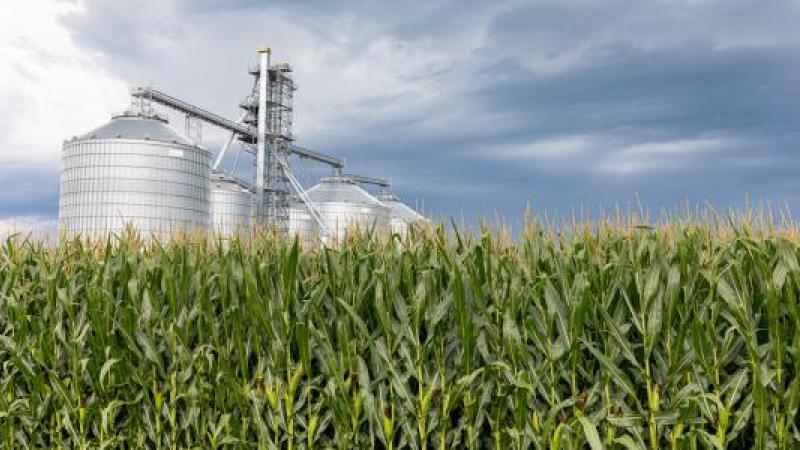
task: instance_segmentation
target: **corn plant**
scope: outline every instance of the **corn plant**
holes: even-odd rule
[[[381,236],[355,232],[336,247],[302,248],[298,242],[266,231],[227,239],[205,236],[181,236],[165,244],[130,231],[103,241],[64,239],[56,246],[12,236],[0,248],[0,448],[74,448],[439,449],[611,449],[800,448],[797,411],[800,404],[800,269],[797,230],[793,223],[774,224],[744,213],[727,218],[667,219],[650,227],[634,217],[549,225],[529,220],[517,238],[484,226],[475,233],[456,227],[411,227],[405,235]]]

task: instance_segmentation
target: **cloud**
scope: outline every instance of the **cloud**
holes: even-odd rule
[[[127,100],[125,84],[99,66],[93,54],[73,44],[69,30],[58,21],[62,14],[80,11],[80,6],[71,3],[33,0],[5,6],[1,9],[13,8],[13,12],[0,10],[0,83],[0,114],[3,118],[0,127],[0,170],[8,172],[11,165],[58,167],[60,163],[60,151],[62,140],[87,131],[108,119],[111,112],[125,107]]]
[[[632,145],[611,153],[597,165],[596,170],[602,173],[621,175],[639,175],[656,171],[672,171],[686,168],[697,162],[698,158],[706,157],[708,153],[717,152],[730,147],[732,143],[722,139],[698,139],[694,140],[679,140],[664,142],[649,142]]]
[[[52,168],[48,166],[32,167],[25,165],[5,165],[0,170],[0,184],[6,188],[0,190],[0,216],[53,216],[57,215],[59,175],[57,168]]]
[[[596,148],[597,144],[597,137],[576,135],[549,138],[525,143],[513,143],[497,148],[493,148],[481,152],[490,157],[521,161],[530,160],[538,161],[543,160],[570,160],[585,154]]]

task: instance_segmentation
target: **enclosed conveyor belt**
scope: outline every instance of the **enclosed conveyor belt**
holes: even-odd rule
[[[137,87],[130,90],[133,97],[145,99],[153,101],[190,116],[196,117],[224,129],[241,134],[255,136],[257,132],[255,128],[250,126],[232,121],[221,116],[198,107],[159,91],[148,87]]]
[[[291,152],[301,157],[311,159],[331,166],[337,169],[342,169],[344,166],[344,162],[342,159],[320,153],[302,147],[291,145]]]
[[[147,87],[136,87],[131,90],[131,95],[135,97],[150,100],[187,115],[192,116],[249,139],[255,142],[257,138],[257,128],[233,121],[154,89]],[[317,152],[301,147],[292,145],[289,150],[298,156],[309,159],[340,169],[344,167],[344,160]],[[266,133],[270,137],[275,137],[271,134]]]
[[[346,173],[348,174],[342,174],[342,176],[348,178],[357,183],[364,184],[368,184],[378,186],[384,188],[390,187],[390,182],[387,178],[368,176],[352,174]]]

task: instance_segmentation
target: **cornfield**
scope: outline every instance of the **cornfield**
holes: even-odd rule
[[[442,226],[384,239],[356,235],[335,248],[302,249],[297,243],[262,234],[257,239],[227,241],[190,236],[164,245],[129,234],[103,242],[64,241],[55,247],[11,237],[0,249],[0,448],[178,448],[593,449],[800,448],[797,412],[800,398],[800,270],[795,227],[758,227],[741,220],[714,224],[675,221],[652,228],[623,223],[597,223],[559,229],[532,222],[513,240],[487,230],[472,235]]]

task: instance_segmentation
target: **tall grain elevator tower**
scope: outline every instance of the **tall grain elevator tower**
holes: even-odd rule
[[[292,131],[293,119],[293,96],[296,89],[292,76],[291,66],[287,63],[271,63],[271,50],[267,48],[259,51],[259,66],[250,69],[250,73],[257,78],[253,90],[240,105],[245,111],[244,122],[257,128],[255,168],[253,184],[254,188],[254,203],[253,211],[256,222],[266,227],[273,228],[285,233],[288,227],[290,186],[286,171],[294,140]]]

